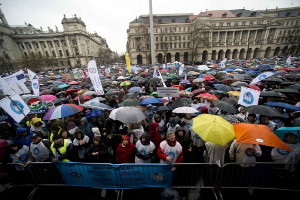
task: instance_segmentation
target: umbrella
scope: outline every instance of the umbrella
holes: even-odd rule
[[[41,95],[51,94],[56,93],[54,91],[50,89],[47,89],[40,92]]]
[[[125,107],[118,107],[120,108],[113,109],[110,113],[109,118],[114,119],[112,120],[116,120],[116,112]]]
[[[248,87],[255,90],[261,91],[261,90],[258,86],[251,84],[249,84]]]
[[[49,110],[45,115],[43,119],[45,120],[49,120],[61,118],[73,115],[77,113],[82,111],[83,109],[83,107],[73,104],[64,104],[55,107]]]
[[[115,117],[116,115],[115,119],[124,123],[138,123],[145,119],[146,117],[143,112],[139,109],[134,107],[124,107],[116,112]]]
[[[158,78],[151,78],[149,81],[150,84],[156,84],[160,82],[162,80]]]
[[[228,98],[223,98],[223,101],[233,104],[233,105],[237,105],[238,101],[236,98],[232,98],[230,97]]]
[[[52,102],[58,99],[57,98],[57,97],[53,95],[41,95],[40,98],[45,101],[52,101]]]
[[[192,97],[193,95],[193,93],[188,91],[180,90],[182,91],[179,91],[180,98],[181,97]]]
[[[124,95],[122,99],[124,100],[129,99],[136,99],[138,95],[137,93],[129,93],[125,95]]]
[[[197,78],[193,80],[193,83],[197,83],[205,81],[205,79],[203,78]]]
[[[279,92],[269,91],[264,91],[260,93],[260,96],[263,97],[274,97],[287,98],[285,95]]]
[[[159,92],[155,91],[150,94],[149,95],[151,96],[158,95],[158,93]]]
[[[246,87],[249,85],[245,82],[237,81],[235,82],[234,82],[230,85],[233,87],[241,87],[242,86]]]
[[[283,140],[286,133],[292,133],[298,136],[297,139],[297,143],[300,143],[300,127],[283,127],[276,129],[274,132],[277,136]]]
[[[94,91],[87,91],[82,94],[84,95],[88,95],[89,96],[96,95],[98,94]]]
[[[183,86],[179,85],[173,85],[170,87],[176,87],[180,89],[178,90],[184,90],[185,88]]]
[[[124,101],[120,103],[120,106],[124,107],[131,106],[138,106],[139,104],[139,102],[137,100],[133,99],[125,99]]]
[[[70,93],[79,91],[81,89],[68,89],[67,88],[66,93]]]
[[[67,84],[71,85],[75,85],[81,83],[77,81],[72,81]]]
[[[300,91],[300,84],[293,84],[295,85],[291,85],[286,88],[293,89],[299,91]]]
[[[197,89],[192,91],[193,94],[195,95],[199,93],[204,92],[206,90],[203,88],[199,89]]]
[[[240,96],[240,92],[236,91],[231,91],[227,92],[227,93],[233,96],[239,97]]]
[[[165,106],[156,106],[153,110],[157,112],[158,111],[167,111],[173,109],[171,107]]]
[[[174,108],[174,109],[178,107],[189,106],[190,106],[190,105],[193,101],[191,99],[187,98],[178,98],[180,99],[176,99],[173,103],[172,101],[172,108]]]
[[[216,96],[209,93],[202,93],[204,94],[200,94],[195,97],[198,98],[205,99],[211,101],[219,100],[217,96],[216,98]]]
[[[91,96],[85,95],[80,95],[76,97],[72,100],[76,100],[74,101],[78,100],[78,98],[81,100],[90,100],[91,98]]]
[[[235,115],[231,115],[227,114],[225,115],[221,115],[222,119],[223,118],[232,124],[237,123],[245,122],[244,121],[244,120],[240,118]]]
[[[130,94],[131,93],[137,93],[141,91],[142,89],[139,87],[132,87],[128,90]]]
[[[275,147],[283,149],[292,150],[292,149],[288,146],[276,135],[275,135],[269,127],[265,125],[257,124],[241,123],[237,123],[233,125],[236,137],[236,142],[239,143],[256,144],[268,146]]]
[[[275,77],[269,77],[260,81],[263,82],[269,82],[280,83],[284,81],[280,79]]]
[[[120,76],[116,79],[119,80],[124,80],[126,78],[124,76]]]
[[[120,83],[120,86],[128,86],[132,83],[129,81],[124,81]]]
[[[66,98],[60,98],[58,99],[53,102],[54,104],[55,105],[64,103],[68,102],[68,99]]]
[[[287,103],[279,102],[266,102],[265,105],[273,107],[279,107],[283,108],[287,110],[298,111],[300,111],[300,107],[292,105]]]
[[[103,113],[103,111],[101,110],[92,110],[92,111],[87,114],[86,113],[86,118],[94,117],[98,117],[102,115]]]
[[[151,97],[146,99],[145,99],[140,102],[140,106],[141,105],[156,104],[161,103],[161,100],[157,98]]]
[[[233,125],[221,117],[216,115],[205,114],[201,114],[200,116],[193,118],[193,123],[192,130],[200,136],[204,141],[209,142],[216,143],[214,144],[224,145],[228,143],[234,139],[235,137]]]
[[[300,92],[294,89],[290,89],[286,88],[284,89],[274,89],[274,92],[286,93],[289,94],[300,94]]]
[[[219,90],[226,92],[232,91],[233,89],[229,86],[222,84],[214,84],[214,87]]]
[[[215,79],[215,77],[211,75],[207,75],[203,77],[204,79],[210,81],[214,79]]]
[[[176,113],[195,113],[199,112],[199,111],[192,107],[180,107],[176,108],[171,112]]]
[[[280,112],[275,109],[274,109],[271,107],[263,105],[254,105],[246,107],[245,106],[245,111],[249,113],[256,114],[265,115],[263,116],[278,117],[283,117]]]
[[[215,100],[217,101],[213,101],[213,104],[220,109],[227,112],[228,113],[232,114],[236,114],[238,113],[238,109],[232,104],[228,102],[220,100]]]
[[[180,84],[190,84],[190,81],[188,80],[184,80],[180,81]]]
[[[88,104],[88,107],[93,109],[108,110],[112,110],[113,108],[103,103],[95,102],[90,102],[92,103]]]
[[[62,89],[65,88],[69,87],[70,85],[63,83],[65,84],[58,85],[58,88]]]

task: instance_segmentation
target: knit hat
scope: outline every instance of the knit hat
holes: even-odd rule
[[[172,134],[176,135],[175,134],[174,132],[167,132],[166,137],[167,137]]]

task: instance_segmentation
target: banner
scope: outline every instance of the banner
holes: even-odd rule
[[[172,164],[110,164],[88,163],[61,162],[57,162],[56,165],[66,185],[74,186],[89,187],[97,188],[118,189],[123,189],[146,188],[148,187],[153,188],[162,188],[171,187],[172,181]]]
[[[37,96],[28,96],[30,97],[26,97],[24,98],[23,96],[23,99],[26,104],[30,109],[30,113],[28,114],[41,113],[45,113],[46,111],[46,106],[47,106],[46,102],[42,101],[44,100]]]
[[[32,71],[29,69],[27,69],[28,75],[30,82],[33,78],[34,79],[37,74]],[[37,78],[37,77],[36,76],[36,78]]]
[[[183,73],[184,69],[184,64],[181,64],[179,67],[179,76]]]
[[[131,73],[131,67],[130,62],[130,58],[128,53],[125,53],[125,60],[128,72]]]
[[[263,73],[262,73],[252,80],[250,84],[254,84],[261,81],[262,80],[271,76],[275,74],[272,72],[265,72]]]
[[[30,111],[30,109],[23,100],[18,94],[17,94],[10,96],[10,98],[5,98],[0,101],[0,107],[5,110],[6,113],[9,114],[18,124]]]
[[[157,70],[159,74],[160,78],[162,82],[163,87],[167,87],[160,72],[160,70]]]
[[[225,64],[227,60],[227,58],[223,59],[220,63],[220,66],[221,68],[225,68],[227,66]]]
[[[33,89],[33,94],[36,96],[40,96],[39,83],[38,79],[32,79],[31,81],[32,91]]]
[[[1,76],[0,78],[0,84],[2,91],[4,95],[12,95],[16,94],[6,82]]]
[[[11,75],[4,77],[3,78],[5,82],[9,85],[11,89],[13,89],[15,93],[19,94],[23,94],[30,93],[30,91],[26,86],[24,83],[26,82],[26,80],[25,75],[23,70],[21,70]]]
[[[179,88],[173,87],[157,87],[157,91],[158,97],[180,97],[179,90]]]
[[[95,90],[95,92],[101,95],[104,95],[104,93],[101,81],[99,76],[98,71],[96,64],[96,61],[95,60],[91,60],[90,62],[89,60],[88,67],[88,73],[91,81]]]
[[[245,107],[254,105],[258,105],[259,95],[260,97],[260,91],[255,90],[250,88],[244,87],[242,85],[240,95],[239,97],[238,104],[245,106]]]
[[[85,78],[85,76],[83,72],[83,70],[79,69],[73,69],[73,75],[75,79],[81,79]]]
[[[292,61],[291,59],[291,55],[287,58],[286,63],[289,65],[291,65]]]

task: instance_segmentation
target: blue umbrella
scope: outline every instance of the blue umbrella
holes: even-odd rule
[[[66,88],[71,86],[69,85],[64,83],[64,84],[59,85],[58,88]]]
[[[129,93],[137,93],[141,91],[142,89],[139,87],[132,87],[129,89]]]
[[[300,111],[300,107],[292,105],[287,103],[279,102],[266,102],[265,105],[273,107],[279,107],[289,110],[296,111]]]
[[[87,114],[86,115],[87,118],[93,117],[97,117],[102,115],[103,113],[103,111],[101,110],[93,110]]]
[[[283,127],[276,129],[274,132],[277,136],[283,140],[286,133],[292,133],[298,136],[297,139],[297,143],[300,143],[300,127]]]
[[[260,70],[267,70],[275,68],[274,67],[270,65],[266,64],[261,64],[263,65],[258,65],[257,69]]]
[[[157,98],[148,98],[143,100],[140,102],[140,106],[141,105],[156,104],[161,103],[161,100]]]

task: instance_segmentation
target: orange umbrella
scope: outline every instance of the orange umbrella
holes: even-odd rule
[[[170,87],[176,87],[180,89],[178,90],[184,90],[184,87],[180,85],[173,85]]]
[[[292,151],[292,149],[288,146],[276,135],[275,135],[269,127],[265,125],[256,124],[242,123],[236,123],[233,125],[234,127],[236,138],[236,142],[239,143],[257,144],[262,145],[268,146],[275,147]]]
[[[200,98],[205,99],[212,101],[219,100],[218,97],[217,97],[214,95],[207,93],[203,93],[198,95],[197,94],[196,98]]]

